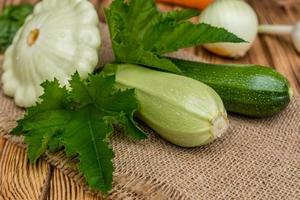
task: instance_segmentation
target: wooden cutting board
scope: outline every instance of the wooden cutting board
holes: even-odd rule
[[[87,192],[59,170],[54,168],[41,159],[36,165],[29,164],[26,154],[26,150],[6,141],[6,140],[0,137],[0,200],[33,200],[37,199],[46,200],[97,200],[102,199],[98,196]],[[273,66],[277,70],[288,78],[292,85],[295,95],[300,95],[300,56],[293,48],[291,40],[288,36],[284,37],[264,36],[260,36],[256,41],[254,46],[246,56],[238,60],[234,60],[217,57],[205,51],[201,48],[193,48],[186,50],[196,55],[203,60],[216,63],[254,63]],[[293,3],[291,7],[282,8],[275,1],[265,0],[250,0],[249,3],[254,7],[258,14],[261,23],[282,24],[294,24],[300,17],[300,7],[295,5],[299,1],[287,0],[283,1]],[[3,4],[3,0],[0,0],[0,6]]]

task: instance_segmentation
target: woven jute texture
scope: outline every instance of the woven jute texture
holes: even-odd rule
[[[142,142],[135,142],[124,137],[122,133],[117,130],[111,139],[116,156],[114,160],[115,169],[114,178],[114,187],[108,199],[170,199],[174,200],[185,199],[272,199],[300,199],[300,98],[294,98],[286,110],[273,117],[265,119],[251,119],[230,114],[230,128],[224,136],[213,143],[202,147],[189,149],[176,146],[165,141],[147,127],[143,126],[149,134],[149,139]],[[12,99],[6,97],[0,92],[0,134],[8,138],[10,142],[14,142],[25,148],[21,138],[12,137],[8,135],[11,128],[15,126],[16,120],[22,116],[23,110],[16,107]],[[56,167],[60,169],[79,184],[85,185],[84,179],[75,169],[76,159],[66,158],[62,151],[55,154],[47,153],[43,158]],[[107,35],[107,27],[103,26],[105,42],[103,55],[106,62],[112,59],[111,50],[107,51],[109,43]],[[180,53],[176,55],[186,58],[187,56]]]

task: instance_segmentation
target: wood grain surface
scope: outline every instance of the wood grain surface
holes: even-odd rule
[[[64,174],[59,171],[61,170],[55,169],[54,170],[51,180],[50,184],[48,200],[100,200],[101,198],[95,194],[92,194],[84,190],[82,186],[77,185],[74,181]]]
[[[54,169],[45,160],[39,160],[37,164],[33,165],[29,163],[26,154],[26,150],[6,141],[6,140],[0,137],[0,200],[34,200],[38,199],[45,200],[100,200],[101,198],[85,191],[84,188],[78,185],[72,180],[58,169]],[[254,63],[264,65],[272,66],[278,71],[286,76],[290,81],[296,95],[300,95],[300,57],[293,47],[291,38],[287,36],[282,37],[272,36],[259,36],[256,41],[253,47],[247,55],[241,59],[235,60],[217,57],[199,47],[195,48],[191,48],[186,50],[196,55],[203,60],[215,63]],[[278,24],[294,24],[300,17],[300,10],[299,1],[295,0],[273,1],[269,0],[248,0],[257,12],[261,23]],[[0,0],[0,9],[5,4],[18,3],[22,0]],[[103,4],[108,4],[108,0],[104,0],[101,5],[99,0],[93,0],[93,2],[98,8],[100,13],[102,13],[100,8],[103,8]],[[26,2],[31,2],[36,0],[26,0]],[[99,17],[103,20],[103,16]]]
[[[0,200],[20,200],[24,199],[28,200],[43,199],[43,189],[44,185],[47,180],[48,175],[50,167],[47,163],[41,160],[34,165],[28,163],[28,160],[26,150],[15,145],[9,142],[6,142],[1,139],[3,145],[0,145],[0,152],[2,151],[0,159]]]

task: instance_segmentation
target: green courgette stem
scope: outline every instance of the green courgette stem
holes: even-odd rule
[[[219,115],[219,116],[212,120],[212,131],[214,135],[215,138],[218,138],[222,136],[227,130],[229,125],[229,121],[228,118],[223,115]]]

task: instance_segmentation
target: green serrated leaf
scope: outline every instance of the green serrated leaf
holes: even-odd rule
[[[157,10],[155,5],[154,0],[132,0],[128,2],[121,0],[114,0],[109,9],[105,9],[105,15],[109,28],[112,41],[112,45],[115,55],[117,61],[127,63],[137,64],[175,73],[181,73],[180,69],[171,61],[162,57],[166,53],[177,51],[179,49],[198,45],[206,43],[225,42],[241,43],[239,42],[246,42],[233,34],[221,28],[217,28],[206,24],[194,24],[185,20],[198,14],[198,12],[191,10],[174,11],[167,13],[163,13]]]
[[[64,87],[60,87],[60,85],[57,79],[55,79],[55,80],[51,82],[50,81],[46,81],[41,85],[44,89],[44,94],[40,97],[41,103],[38,103],[37,106],[30,107],[27,111],[28,115],[32,115],[36,113],[44,112],[50,110],[55,110],[68,107],[69,106],[68,93],[67,89]]]
[[[172,21],[176,21],[178,22],[183,20],[187,20],[191,18],[199,15],[201,13],[197,10],[191,9],[181,9],[183,10],[168,11],[170,12],[162,13],[163,22],[168,20]]]
[[[102,74],[96,74],[98,75],[91,76],[89,80],[88,87],[89,94],[92,96],[94,101],[93,102],[100,107],[101,107],[105,104],[106,100],[106,98],[110,96],[114,90],[115,81],[115,77],[114,75],[110,76],[105,76]],[[102,108],[105,110],[106,110],[106,108]]]
[[[211,26],[203,23],[195,25],[190,22],[181,22],[176,24],[172,23],[161,22],[158,26],[160,27],[150,32],[145,37],[149,38],[149,40],[145,40],[143,44],[144,44],[146,48],[160,55],[171,52],[176,51],[179,49],[208,43],[225,42],[229,41],[234,43],[238,43],[245,42],[245,40],[241,39],[233,34],[230,33],[224,29]]]
[[[18,121],[18,125],[12,132],[17,135],[21,133],[25,136],[25,141],[28,145],[28,154],[30,161],[35,162],[46,150],[55,151],[63,147],[68,156],[77,156],[80,161],[78,165],[79,169],[83,174],[90,187],[107,194],[112,187],[112,179],[114,170],[112,161],[114,154],[109,143],[109,137],[113,131],[113,124],[120,124],[124,129],[125,134],[135,139],[146,139],[145,133],[140,130],[134,121],[133,116],[139,105],[135,97],[135,91],[132,89],[122,91],[115,88],[115,76],[102,74],[90,75],[87,80],[82,80],[76,72],[70,83],[70,92],[65,87],[61,88],[57,80],[43,82],[44,93],[41,97],[41,102],[35,106],[28,109],[23,119]]]
[[[12,130],[10,134],[12,135],[19,136],[23,134],[25,134],[28,132],[23,130],[23,126],[22,122],[23,120],[21,119],[17,121],[17,126],[14,128]]]
[[[117,0],[113,2],[109,9],[105,9],[105,15],[108,22],[111,36],[112,40],[112,45],[115,55],[117,61],[120,62],[130,63],[148,66],[158,69],[175,73],[179,73],[181,71],[172,62],[167,59],[161,57],[145,49],[140,41],[142,41],[147,30],[152,28],[150,21],[154,21],[158,20],[156,13],[157,13],[155,6],[153,1],[143,1],[135,0],[131,1],[129,6],[122,1]],[[139,20],[134,19],[134,16],[138,14],[138,12],[144,12],[146,15],[140,16]]]
[[[54,121],[50,119],[51,114],[49,113],[53,113],[53,118],[55,114],[53,111],[63,111],[69,104],[67,91],[65,87],[61,88],[57,80],[55,80],[52,82],[47,81],[42,84],[45,93],[40,97],[42,103],[38,103],[36,106],[28,108],[26,113],[23,119],[18,120],[17,126],[12,130],[11,134],[16,135],[26,134],[30,130],[36,129],[33,127],[27,127],[30,126],[42,126],[40,127],[36,127],[37,129],[41,128],[45,124],[50,124]],[[35,120],[36,120],[36,123],[30,123]],[[43,123],[42,120],[46,120]],[[60,116],[60,114],[57,115]]]
[[[31,130],[30,134],[28,134],[25,138],[25,143],[29,144],[28,147],[27,151],[30,162],[35,163],[40,156],[47,150],[49,141],[52,139],[55,134],[55,131],[51,129],[43,129],[45,130],[40,129],[42,130],[37,130],[37,132],[34,131],[36,130]],[[42,134],[38,131],[43,131],[43,133]]]
[[[134,115],[135,111],[134,111],[129,115],[121,115],[119,121],[120,124],[122,124],[125,130],[125,134],[126,134],[130,137],[135,140],[142,140],[147,138],[147,135],[145,133],[138,125],[134,120]]]
[[[92,106],[86,106],[88,107],[81,108],[77,111],[73,113],[72,118],[67,125],[61,137],[63,143],[66,151],[68,155],[72,155],[77,154],[80,161],[79,166],[80,171],[83,173],[90,187],[94,188],[106,193],[112,188],[112,182],[113,166],[112,161],[114,154],[112,150],[109,146],[108,139],[113,130],[112,125],[106,123],[102,118],[102,113],[96,109]]]
[[[57,132],[62,131],[66,123],[71,118],[70,114],[68,110],[49,110],[45,111],[42,111],[29,116],[21,121],[23,131],[25,131],[25,141],[28,145],[28,156],[31,162],[35,162],[46,150],[50,141],[51,141]]]
[[[173,63],[169,60],[165,58],[163,58],[150,51],[145,51],[142,46],[142,45],[137,46],[130,45],[136,43],[136,41],[131,42],[127,40],[127,42],[132,44],[125,45],[123,44],[117,44],[112,48],[114,48],[114,52],[118,52],[116,55],[116,61],[121,62],[147,66],[152,68],[171,72],[176,73],[180,73],[180,69]],[[129,54],[127,53],[130,52]]]
[[[13,5],[9,6],[6,6],[0,14],[0,53],[3,53],[8,47],[12,42],[15,35],[18,30],[23,24],[26,18],[33,10],[33,6],[29,5]]]
[[[62,135],[62,131],[57,131],[54,138],[53,136],[50,141],[48,143],[48,150],[51,152],[55,152],[62,149],[63,147],[61,136]]]
[[[78,72],[76,72],[72,77],[72,78],[69,82],[72,89],[72,91],[70,94],[72,100],[78,103],[80,103],[84,102],[87,104],[92,103],[93,100],[89,93],[89,92],[85,83],[80,77]]]

